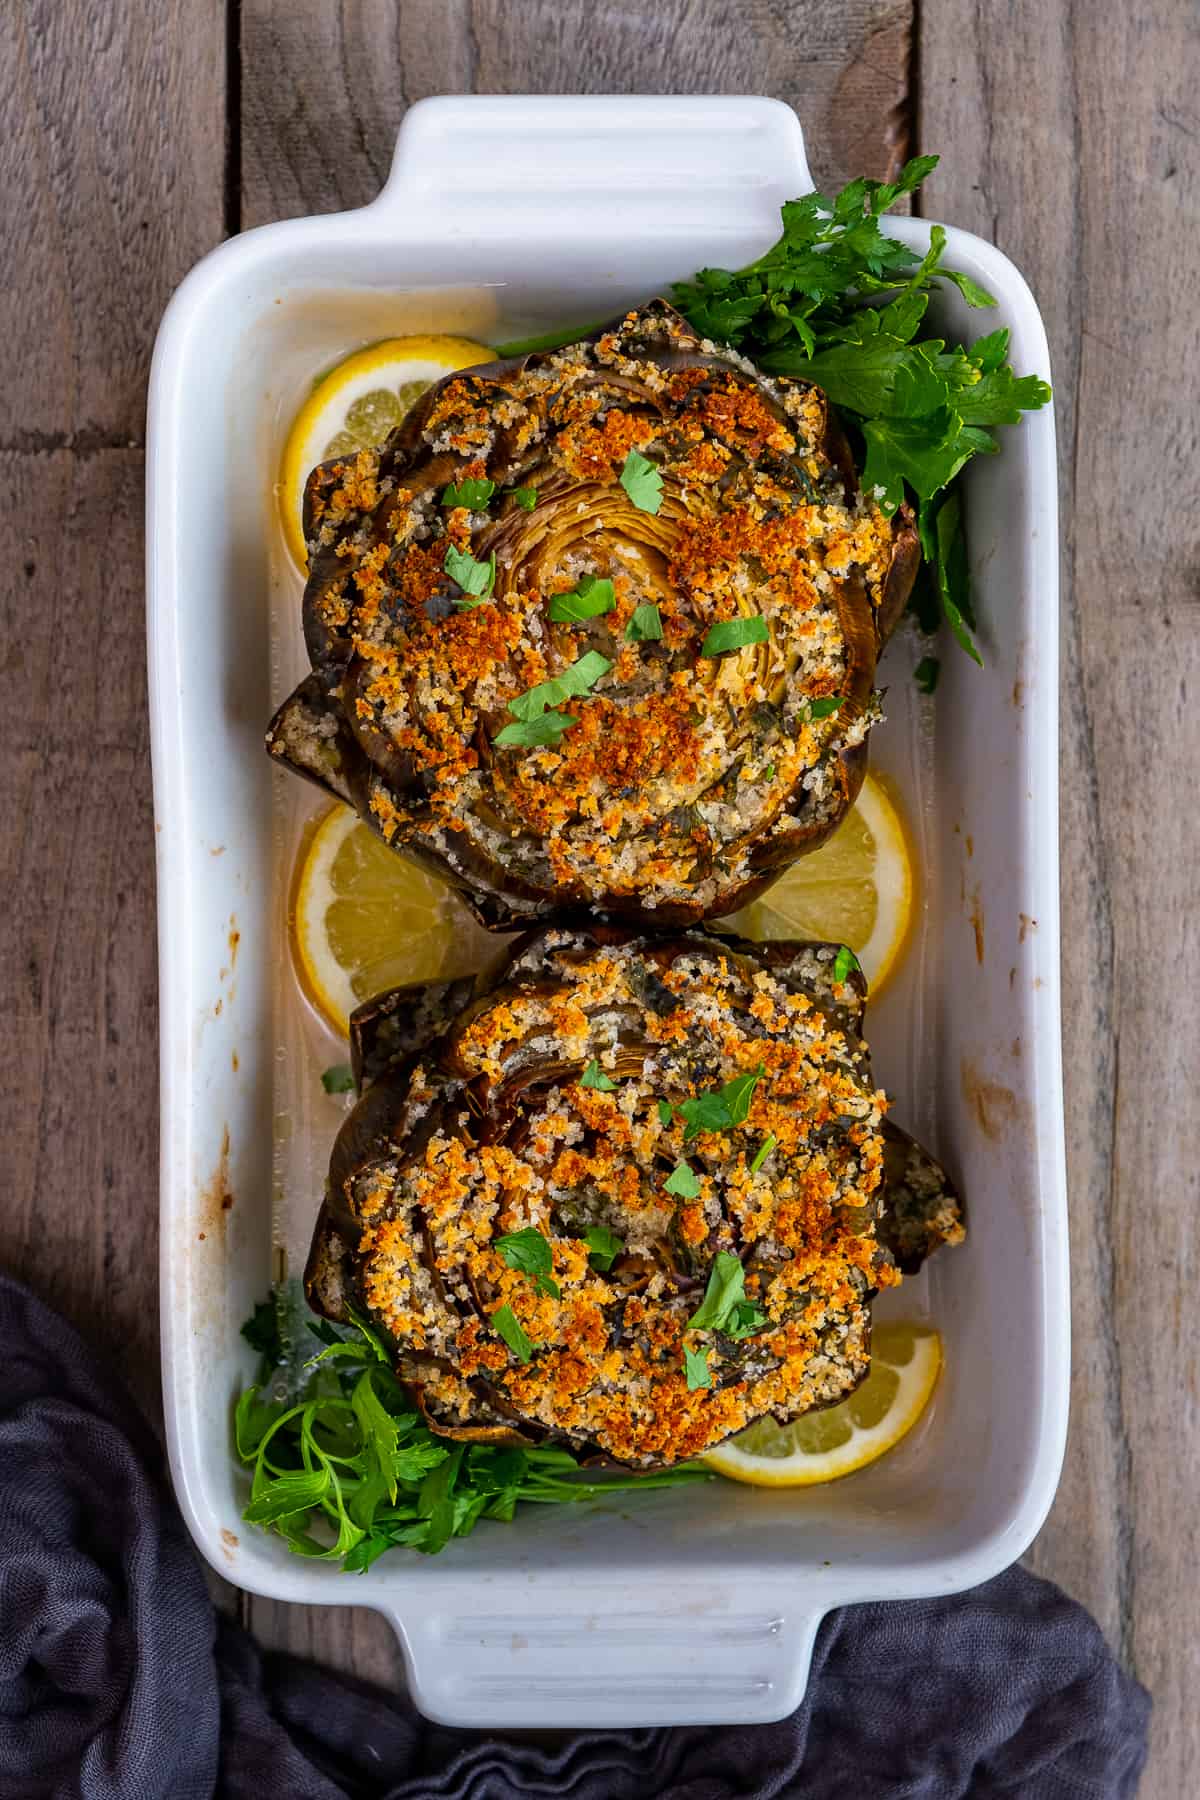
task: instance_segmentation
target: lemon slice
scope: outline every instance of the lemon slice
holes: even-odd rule
[[[393,986],[474,973],[500,963],[508,940],[481,927],[457,893],[447,884],[389,848],[347,807],[338,803],[320,819],[302,847],[293,884],[288,930],[302,987],[331,1026],[345,1036],[351,1011],[365,1000]]]
[[[388,339],[350,355],[319,378],[292,425],[285,447],[277,491],[283,529],[290,551],[301,571],[308,567],[302,524],[304,488],[309,472],[324,460],[381,444],[430,384],[457,370],[494,359],[494,352],[472,340],[448,336],[415,336]]]
[[[858,956],[873,996],[878,993],[895,967],[906,942],[913,912],[914,860],[904,824],[885,784],[869,771],[855,805],[826,844],[797,861],[764,896],[720,923],[758,941],[782,938],[836,942],[847,945]]]
[[[785,1427],[765,1418],[702,1457],[719,1474],[752,1485],[771,1487],[801,1487],[836,1480],[876,1461],[908,1434],[921,1416],[935,1387],[943,1360],[940,1335],[930,1327],[892,1322],[873,1329],[871,1370],[856,1392],[837,1405],[805,1415]]]

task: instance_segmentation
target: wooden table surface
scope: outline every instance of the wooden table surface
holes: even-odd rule
[[[820,181],[884,172],[914,149],[943,153],[922,209],[996,240],[1027,274],[1049,326],[1059,419],[1063,538],[1063,949],[1075,1343],[1072,1432],[1059,1499],[1029,1561],[1086,1603],[1157,1701],[1145,1796],[1190,1796],[1200,1764],[1200,1652],[1194,1623],[1200,1457],[1195,1217],[1200,1199],[1200,931],[1192,896],[1200,861],[1200,737],[1199,314],[1200,16],[1187,0],[1100,7],[1075,0],[846,0],[607,0],[344,0],[9,1],[0,11],[0,203],[7,268],[0,289],[0,442],[5,626],[0,653],[0,851],[4,908],[0,992],[9,1036],[0,1074],[7,1168],[0,1255],[114,1352],[143,1404],[157,1410],[155,951],[153,845],[143,647],[142,496],[146,372],[158,316],[186,269],[226,235],[262,221],[367,202],[381,185],[404,108],[433,92],[768,92],[796,106]],[[281,1608],[224,1592],[263,1638],[387,1680],[399,1671],[388,1629],[367,1612]]]

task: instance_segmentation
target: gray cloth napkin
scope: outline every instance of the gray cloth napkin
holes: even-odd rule
[[[805,1704],[779,1725],[583,1732],[555,1750],[431,1726],[400,1697],[259,1648],[231,1623],[217,1619],[146,1424],[74,1330],[13,1279],[0,1279],[0,1800],[504,1800],[555,1795],[563,1800],[778,1800],[954,1800],[1006,1795],[1025,1800],[1112,1800],[1134,1794],[1145,1755],[1150,1697],[1118,1667],[1092,1618],[1052,1586],[1017,1568],[966,1595],[923,1602],[855,1607],[829,1616],[818,1637]]]

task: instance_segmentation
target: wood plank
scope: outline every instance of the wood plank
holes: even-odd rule
[[[221,0],[167,0],[157,6],[88,6],[80,0],[15,0],[0,10],[0,168],[0,230],[16,254],[0,290],[0,366],[8,421],[2,439],[36,450],[68,440],[89,447],[141,442],[150,351],[161,310],[184,273],[222,236],[224,215],[224,6]]]
[[[11,1033],[0,1081],[6,1127],[7,1200],[0,1212],[0,1257],[110,1352],[155,1424],[159,1422],[157,1263],[157,1077],[153,843],[145,688],[142,445],[146,378],[155,325],[173,287],[224,231],[224,83],[222,0],[164,0],[156,8],[94,7],[57,0],[17,0],[0,10],[0,235],[11,251],[0,293],[0,535],[5,573],[0,681],[0,865],[6,917],[0,944],[0,1008]]]
[[[773,94],[794,106],[805,128],[817,180],[834,183],[850,173],[884,174],[906,152],[907,84],[912,14],[910,0],[667,0],[650,9],[630,0],[595,6],[588,0],[525,0],[520,7],[495,0],[403,0],[395,5],[347,8],[326,0],[242,0],[243,224],[361,205],[373,199],[387,176],[397,129],[408,104],[438,93],[637,93],[708,92]]]
[[[805,128],[817,181],[834,184],[852,173],[886,174],[907,154],[907,86],[912,14],[909,0],[754,0],[667,0],[651,10],[627,0],[595,8],[588,0],[527,0],[519,8],[497,0],[413,0],[382,7],[345,8],[329,0],[243,0],[241,15],[242,223],[247,226],[285,217],[358,206],[372,200],[387,177],[397,129],[408,104],[437,92],[564,93],[748,92],[774,94],[794,106]],[[386,1629],[375,1615],[339,1609],[321,1614],[247,1599],[245,1616],[256,1633],[277,1646],[398,1683],[402,1664]]]
[[[1200,822],[1192,796],[1200,737],[1190,699],[1200,680],[1200,630],[1194,538],[1196,325],[1187,300],[1200,274],[1195,195],[1200,181],[1200,120],[1190,75],[1200,51],[1200,21],[1184,0],[1106,11],[1102,44],[1075,9],[1021,1],[992,11],[967,0],[940,0],[922,10],[920,148],[946,153],[924,199],[927,212],[994,237],[1027,273],[1049,324],[1062,448],[1064,717],[1062,743],[1065,1051],[1073,1245],[1075,1347],[1071,1436],[1062,1490],[1031,1560],[1089,1605],[1156,1700],[1147,1795],[1190,1793],[1200,1756],[1200,1719],[1194,1703],[1200,1655],[1188,1594],[1197,1551],[1200,1442],[1194,1303],[1200,1123],[1194,1072],[1200,1061],[1200,944],[1193,905]]]

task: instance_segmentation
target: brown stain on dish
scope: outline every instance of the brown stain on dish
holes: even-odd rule
[[[239,1546],[239,1540],[236,1534],[226,1528],[221,1528],[220,1537],[223,1552],[230,1561],[234,1560],[234,1553]]]
[[[968,916],[974,934],[976,958],[979,965],[983,965],[985,953],[984,924],[985,920],[980,888],[977,886],[973,893],[971,907]]]
[[[977,1120],[984,1135],[991,1141],[999,1140],[1016,1119],[1018,1100],[1011,1089],[984,1076],[969,1059],[963,1057],[960,1067],[962,1093],[968,1108]]]
[[[236,1049],[231,1052],[231,1062],[232,1070],[235,1074],[239,1071],[240,1063]]]
[[[213,1017],[219,1017],[223,1009],[223,999],[219,997],[215,1002],[213,1008]]]
[[[1023,705],[1024,681],[1018,676],[1014,682],[1012,692],[1012,702],[1014,709],[1020,709]]]
[[[224,1241],[226,1216],[236,1203],[229,1179],[230,1133],[227,1124],[223,1129],[221,1149],[217,1167],[200,1191],[200,1209],[201,1223],[205,1228],[198,1233],[199,1240],[204,1242],[209,1234],[217,1235]]]
[[[230,974],[236,969],[237,958],[241,935],[240,931],[237,925],[236,914],[231,914],[230,919],[230,926],[228,936],[228,944],[230,956]]]
[[[973,858],[974,851],[973,838],[969,833],[965,839],[965,845],[968,858]]]
[[[210,855],[215,858],[225,853],[226,846],[224,844],[210,848]]]
[[[1023,913],[1019,913],[1019,942],[1024,943],[1029,932],[1037,929],[1037,920]]]

